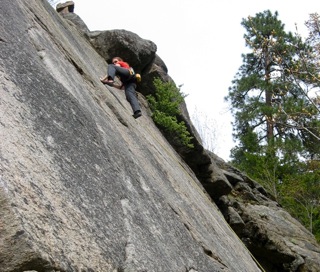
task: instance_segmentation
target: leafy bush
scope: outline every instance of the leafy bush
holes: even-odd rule
[[[176,143],[184,146],[190,148],[194,147],[191,141],[193,138],[188,131],[186,126],[183,121],[179,122],[177,116],[181,113],[179,107],[182,102],[183,102],[185,95],[183,95],[173,82],[162,82],[159,78],[155,78],[153,82],[156,90],[154,95],[148,95],[147,99],[150,105],[152,112],[152,117],[157,126],[172,140]]]

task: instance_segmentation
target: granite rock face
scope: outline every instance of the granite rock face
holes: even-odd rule
[[[266,231],[263,241],[256,235],[262,210],[273,224],[284,218],[291,219],[276,204],[263,206],[249,205],[242,199],[236,199],[241,204],[237,205],[231,195],[240,188],[242,178],[245,182],[241,187],[261,192],[261,198],[270,201],[263,188],[248,186],[246,177],[203,149],[200,140],[194,131],[196,147],[194,151],[185,153],[173,147],[153,124],[145,97],[139,93],[139,100],[142,106],[143,116],[136,120],[131,115],[131,109],[122,91],[104,86],[99,79],[105,72],[107,64],[103,51],[97,50],[97,41],[93,42],[95,35],[109,36],[103,33],[90,33],[81,20],[66,11],[69,6],[63,7],[64,14],[59,14],[44,0],[2,0],[0,4],[1,15],[0,54],[0,206],[0,272],[35,271],[39,272],[92,271],[98,272],[119,271],[131,272],[142,271],[206,272],[221,271],[247,272],[263,270],[248,249],[249,248],[267,271],[315,271],[319,250],[312,236],[297,222],[296,233],[305,239],[305,247],[299,238],[288,246],[287,240],[282,240],[280,249],[266,242],[279,239]],[[156,54],[156,47],[150,41],[150,49],[144,48],[142,52],[150,52],[137,59],[137,66],[142,68],[147,79],[155,75],[152,71],[156,70],[170,81],[166,66]],[[269,252],[292,252],[296,246],[295,254],[285,254],[285,265],[271,266],[272,260]],[[270,247],[257,244],[260,256],[250,244],[260,240]],[[284,224],[277,231],[285,234],[288,229]],[[182,116],[185,120],[189,119],[185,107]],[[279,209],[277,214],[268,209]],[[193,128],[190,122],[188,126],[191,132]],[[77,22],[70,23],[75,17]]]

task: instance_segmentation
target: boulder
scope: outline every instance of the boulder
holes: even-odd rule
[[[61,14],[72,13],[74,12],[74,2],[72,1],[68,1],[66,2],[57,4],[56,9],[57,12]]]
[[[152,64],[155,58],[157,47],[152,41],[147,40],[143,39],[136,34],[132,32],[125,30],[109,30],[105,31],[95,31],[90,34],[90,41],[93,46],[100,55],[109,63],[111,63],[113,57],[119,56],[129,63],[133,67],[137,73],[143,74],[144,69]]]

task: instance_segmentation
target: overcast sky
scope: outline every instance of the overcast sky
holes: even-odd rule
[[[296,32],[295,24],[297,24],[299,33],[304,36],[307,32],[303,22],[308,20],[310,13],[320,13],[319,2],[312,0],[297,1],[287,0],[231,0],[227,1],[207,0],[161,0],[157,1],[147,0],[118,0],[114,1],[102,0],[74,0],[75,6],[74,12],[80,16],[91,31],[98,30],[124,29],[135,33],[142,38],[153,41],[157,46],[157,53],[167,66],[169,74],[177,85],[184,84],[181,90],[188,95],[186,99],[188,110],[191,116],[196,116],[204,128],[209,123],[210,130],[208,138],[217,137],[209,146],[217,155],[228,161],[230,149],[234,146],[232,136],[231,115],[223,99],[228,93],[228,89],[238,69],[242,63],[241,54],[246,52],[243,36],[245,31],[241,24],[242,18],[246,18],[264,10],[278,11],[279,17],[287,31]]]

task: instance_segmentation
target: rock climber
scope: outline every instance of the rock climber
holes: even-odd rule
[[[133,70],[127,62],[123,61],[123,59],[119,57],[114,57],[112,60],[112,64],[108,64],[107,75],[100,79],[102,83],[111,86],[121,89],[125,89],[125,95],[127,100],[130,104],[132,108],[133,112],[133,116],[135,119],[140,117],[142,114],[140,106],[137,98],[136,89],[137,83],[137,79]],[[120,80],[123,85],[119,86],[115,85],[115,76],[119,77]]]

